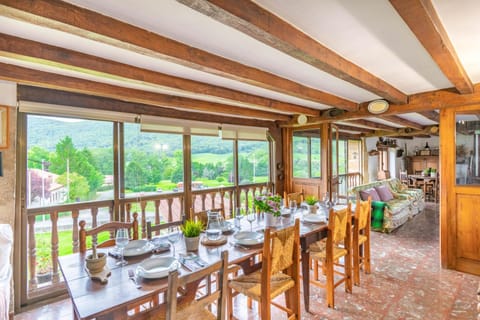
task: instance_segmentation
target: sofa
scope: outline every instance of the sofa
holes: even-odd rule
[[[384,214],[382,227],[379,231],[385,232],[389,233],[402,225],[411,218],[423,210],[425,205],[423,190],[419,189],[409,189],[396,178],[392,178],[361,185],[351,188],[349,192],[350,195],[360,199],[365,200],[371,195],[373,201],[381,201],[385,203],[384,210]]]

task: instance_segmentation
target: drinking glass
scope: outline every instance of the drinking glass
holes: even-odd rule
[[[339,201],[338,194],[335,192],[333,192],[332,195],[332,205],[335,206],[338,204],[338,199]]]
[[[115,264],[122,266],[127,265],[128,263],[124,258],[124,249],[127,245],[129,242],[129,233],[127,228],[121,228],[117,230],[116,235],[115,241],[116,245],[120,250],[120,255],[121,259]]]
[[[330,197],[329,192],[325,192],[323,198],[323,202],[325,207],[328,208],[330,207]]]
[[[237,227],[240,231],[241,229],[241,221],[243,218],[245,213],[245,209],[243,208],[241,208],[237,207],[235,213],[235,227]]]
[[[252,232],[253,230],[253,228],[252,224],[256,219],[256,212],[254,210],[250,210],[247,215],[247,220],[250,224],[250,228]]]
[[[289,205],[289,207],[291,215],[295,214],[295,213],[297,209],[297,204],[296,200],[290,200]]]
[[[167,238],[171,245],[172,249],[172,256],[175,257],[175,243],[179,240],[180,236],[180,230],[178,226],[170,226],[168,229],[168,236]]]

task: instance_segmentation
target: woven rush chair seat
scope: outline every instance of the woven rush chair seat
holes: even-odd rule
[[[310,258],[318,260],[322,260],[326,259],[326,249],[327,243],[326,238],[323,239],[318,241],[312,244],[309,249],[310,251]],[[334,261],[339,259],[347,254],[347,250],[342,246],[334,246],[333,251],[333,257]]]
[[[335,308],[334,293],[335,288],[345,282],[345,292],[352,292],[351,269],[351,211],[349,203],[345,209],[338,210],[330,209],[327,234],[327,238],[322,239],[314,243],[309,246],[310,257],[313,262],[313,276],[310,281],[311,284],[327,289],[327,306],[331,308]],[[319,274],[325,274],[325,281],[320,281]],[[343,273],[338,270],[339,266],[343,267]],[[341,276],[337,282],[335,275]],[[339,262],[343,258],[343,265]],[[322,272],[318,271],[320,267]]]
[[[262,256],[262,260],[258,265],[261,269],[256,269],[252,272],[241,275],[229,281],[228,285],[229,289],[229,296],[227,302],[229,318],[233,317],[233,306],[232,299],[234,295],[243,294],[259,303],[259,313],[261,319],[271,319],[271,304],[288,313],[287,314],[289,319],[300,319],[300,249],[299,222],[297,219],[294,226],[276,231],[266,230],[265,235]],[[285,293],[286,306],[280,306],[271,300],[283,293]]]

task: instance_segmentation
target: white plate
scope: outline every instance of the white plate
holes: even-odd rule
[[[136,269],[136,274],[143,278],[149,279],[162,278],[168,276],[169,272],[179,269],[180,264],[176,258],[170,257],[155,257],[144,260]]]
[[[124,255],[125,257],[129,257],[136,256],[148,253],[149,251],[150,253],[153,248],[153,246],[149,241],[145,240],[131,240],[127,245],[124,250]]]
[[[326,220],[324,216],[319,214],[308,214],[303,216],[303,221],[311,223],[322,223],[326,222]]]
[[[262,233],[242,231],[237,233],[234,236],[234,238],[238,244],[243,245],[254,245],[263,243],[264,239],[264,235]]]

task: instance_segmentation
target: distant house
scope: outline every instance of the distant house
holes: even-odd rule
[[[39,169],[28,169],[27,173],[28,181],[27,192],[28,202],[30,206],[48,205],[64,203],[67,197],[67,187],[57,182],[59,175]]]

